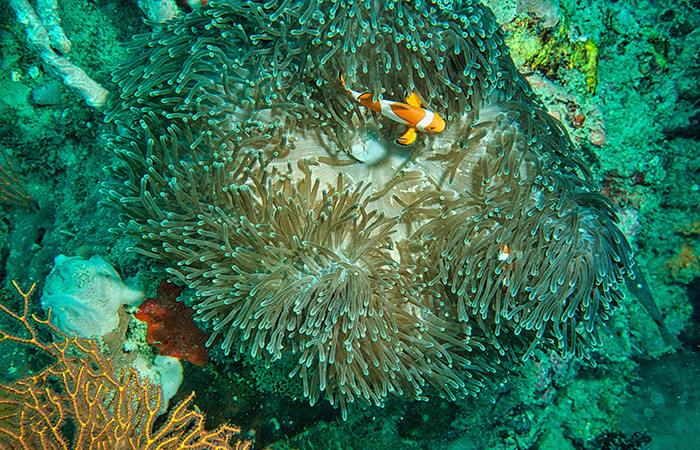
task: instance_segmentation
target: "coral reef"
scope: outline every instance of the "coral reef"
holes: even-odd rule
[[[517,12],[520,13],[526,12],[531,13],[536,17],[541,19],[543,27],[547,29],[555,27],[559,22],[561,18],[561,10],[559,0],[518,0]]]
[[[651,438],[646,431],[641,432],[635,432],[628,436],[622,433],[614,432],[606,433],[588,442],[583,446],[584,450],[643,450],[647,444],[651,442]]]
[[[7,203],[19,205],[27,208],[31,210],[35,210],[39,207],[37,203],[23,186],[14,170],[6,152],[0,148],[0,155],[2,158],[0,161],[0,201]]]
[[[54,0],[39,0],[37,4],[38,14],[28,0],[10,0],[10,5],[14,10],[17,16],[17,20],[26,26],[28,41],[37,48],[42,59],[49,66],[63,79],[64,83],[80,94],[88,105],[98,108],[104,107],[109,92],[88,76],[84,70],[74,64],[63,55],[70,50],[71,44],[64,34],[56,11],[58,3]]]
[[[131,316],[124,312],[124,306],[134,306],[140,303],[145,295],[134,280],[128,281],[126,285],[112,266],[99,256],[95,255],[86,260],[78,256],[72,257],[58,255],[55,259],[55,264],[45,281],[41,301],[42,308],[50,314],[51,323],[64,334],[80,338],[98,339],[109,348],[113,360],[136,369],[141,375],[162,388],[161,412],[165,411],[170,400],[175,394],[183,380],[182,367],[178,359],[165,356],[147,357],[139,352],[133,352],[124,348],[126,338],[125,331]]]
[[[152,361],[147,360],[143,355],[137,354],[136,359],[129,366],[135,369],[141,377],[145,378],[150,382],[158,385],[161,393],[161,403],[158,412],[159,415],[165,413],[168,408],[170,400],[176,395],[183,381],[183,368],[179,360],[175,357],[158,355],[154,357]]]
[[[55,265],[45,282],[41,299],[42,307],[46,310],[51,308],[53,324],[66,334],[83,338],[91,338],[100,337],[117,328],[119,322],[118,309],[123,305],[137,305],[143,298],[143,293],[136,287],[130,287],[123,283],[118,273],[103,259],[95,254],[88,261],[78,257],[68,257],[59,254],[54,260]]]
[[[140,9],[141,9],[148,20],[159,23],[163,23],[180,14],[180,13],[175,0],[139,0],[137,3]]]
[[[183,288],[163,280],[157,290],[156,296],[145,300],[134,314],[135,319],[147,322],[147,339],[149,343],[156,346],[159,354],[186,360],[197,365],[205,365],[209,359],[209,349],[205,344],[210,336],[197,327],[193,320],[194,311],[177,300]]]
[[[570,93],[564,88],[538,74],[532,74],[527,77],[530,84],[546,105],[550,114],[560,120],[575,143],[582,143],[589,142],[597,147],[602,147],[606,142],[606,127],[603,113],[600,105],[594,102],[589,98],[583,96],[579,93]]]
[[[513,64],[491,11],[476,2],[427,3],[386,0],[369,9],[364,2],[219,2],[135,40],[132,59],[115,73],[122,92],[112,105],[107,119],[124,121],[123,132],[109,143],[123,163],[114,167],[105,191],[112,205],[127,216],[120,230],[140,242],[137,252],[152,258],[175,280],[195,290],[197,316],[214,330],[208,343],[223,334],[222,349],[236,357],[246,354],[271,364],[288,351],[298,356],[292,375],[301,376],[305,395],[313,405],[323,394],[346,414],[347,403],[359,398],[380,405],[390,392],[416,399],[438,394],[450,399],[479,392],[510,360],[527,359],[537,347],[552,349],[565,357],[589,358],[589,350],[599,344],[598,329],[618,306],[626,280],[634,278],[631,248],[618,227],[614,206],[601,195],[561,123],[548,114]],[[376,98],[401,98],[412,91],[449,122],[441,136],[422,135],[408,150],[392,144],[401,126],[358,108],[339,82],[340,74],[353,86],[362,86]],[[373,153],[364,163],[355,155]]]
[[[563,77],[562,69],[576,68],[584,75],[586,92],[592,93],[596,91],[598,83],[599,49],[594,39],[588,36],[574,36],[570,31],[570,24],[566,22],[562,23],[555,29],[547,29],[546,24],[540,24],[528,18],[522,18],[506,25],[507,29],[513,32],[507,41],[519,63],[522,67],[537,71],[551,79],[559,79]]]
[[[671,364],[652,320],[629,295],[599,335],[605,345],[592,355],[598,365],[594,370],[572,360],[578,378],[562,389],[552,376],[553,390],[534,391],[536,402],[522,399],[515,387],[548,384],[549,374],[526,370],[539,362],[539,350],[503,382],[497,373],[498,386],[477,397],[445,403],[426,389],[430,402],[414,402],[389,395],[384,409],[369,408],[359,402],[349,406],[350,417],[344,423],[325,401],[310,408],[300,394],[303,390],[301,377],[288,378],[298,359],[287,346],[282,359],[268,365],[263,358],[226,359],[217,341],[211,346],[212,363],[202,367],[185,364],[184,385],[175,403],[195,389],[197,405],[212,425],[228,421],[254,431],[258,444],[272,448],[385,448],[411,450],[442,447],[496,449],[532,448],[566,450],[586,448],[583,437],[629,435],[646,428],[653,441],[648,448],[692,448],[698,434],[697,401],[693,398],[697,355],[691,351],[685,364]],[[697,348],[699,324],[697,270],[680,270],[674,280],[665,265],[687,246],[698,250],[697,236],[674,230],[678,224],[698,222],[700,170],[697,154],[698,116],[698,1],[653,2],[561,0],[561,18],[572,37],[590,36],[600,47],[599,85],[595,93],[585,93],[585,78],[578,69],[561,67],[553,79],[544,79],[544,92],[526,75],[550,113],[561,120],[607,195],[623,210],[620,226],[635,250],[635,259],[646,273],[667,326],[682,339],[687,349]],[[28,47],[24,25],[16,22],[10,7],[2,11],[4,27],[0,27],[1,67],[0,140],[24,186],[42,206],[39,215],[15,204],[0,207],[0,280],[44,280],[57,253],[88,255],[98,252],[114,264],[125,279],[149,267],[150,260],[127,250],[135,240],[106,232],[118,222],[114,212],[98,207],[94,186],[105,178],[102,167],[110,156],[99,136],[119,129],[112,123],[102,123],[102,112],[88,106],[51,74],[37,52]],[[120,44],[135,34],[152,32],[135,2],[94,2],[82,0],[60,0],[58,11],[73,45],[69,58],[112,92],[120,90],[107,78],[114,65],[129,57]],[[15,380],[38,360],[33,355],[8,352],[0,349],[0,376]],[[38,106],[32,94],[50,83],[60,90],[59,104]],[[591,140],[587,128],[605,119],[605,143],[600,147]],[[633,398],[617,400],[631,406],[619,415],[613,399],[616,392],[633,392]],[[260,374],[290,384],[283,390],[271,382],[262,390]],[[444,430],[444,407],[452,411],[455,420]],[[369,151],[377,148],[378,139],[358,139]],[[145,340],[145,323],[138,346],[153,353]],[[673,386],[678,392],[665,392],[661,403],[657,391]],[[589,105],[601,110],[602,116],[588,116]],[[489,6],[514,5],[514,0],[497,1]],[[498,17],[504,31],[512,19]],[[640,376],[649,379],[643,386],[633,381]],[[435,415],[420,405],[435,405]],[[556,406],[577,405],[557,413]],[[380,129],[376,136],[396,137]],[[249,362],[255,363],[256,371],[245,370]],[[403,426],[402,416],[414,421]],[[438,435],[421,439],[435,429]],[[32,311],[41,313],[37,300]],[[606,399],[597,393],[607,389]]]
[[[700,245],[700,222],[693,222],[676,225],[675,230],[677,234],[683,236],[683,241],[679,248],[666,262],[664,266],[664,271],[671,281],[678,283],[688,284],[700,276],[700,252],[698,248]]]
[[[50,365],[38,373],[6,386],[1,385],[0,446],[6,449],[47,448],[118,448],[138,450],[170,448],[189,449],[250,449],[250,443],[236,438],[240,430],[229,426],[222,426],[212,432],[204,430],[204,417],[192,404],[194,393],[174,408],[163,423],[155,425],[163,401],[159,387],[140,377],[134,368],[116,369],[95,341],[66,336],[46,319],[39,319],[28,314],[29,301],[34,285],[25,294],[14,284],[24,299],[22,314],[15,313],[0,303],[0,310],[22,326],[21,333],[11,333],[6,328],[0,329],[0,342],[7,341],[29,346],[54,359]],[[39,329],[47,327],[57,338],[52,343],[42,340]]]

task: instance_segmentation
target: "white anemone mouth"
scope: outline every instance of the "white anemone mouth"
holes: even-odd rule
[[[361,163],[373,166],[381,163],[387,156],[389,152],[388,148],[371,132],[359,133],[351,141],[349,151],[350,155]]]

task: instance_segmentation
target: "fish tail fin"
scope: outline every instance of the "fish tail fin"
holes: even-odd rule
[[[415,142],[415,141],[417,137],[416,129],[412,127],[410,127],[402,136],[398,138],[396,142],[401,145],[409,145]]]

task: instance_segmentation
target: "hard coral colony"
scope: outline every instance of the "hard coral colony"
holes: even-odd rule
[[[122,95],[112,101],[108,119],[123,121],[124,132],[109,143],[121,160],[105,190],[112,204],[128,217],[119,229],[140,242],[139,252],[154,259],[174,280],[195,290],[197,317],[213,329],[209,344],[219,335],[227,356],[261,358],[268,363],[292,354],[299,361],[292,374],[303,378],[304,393],[313,405],[323,393],[347,414],[347,403],[359,398],[380,405],[389,393],[417,399],[436,394],[450,398],[477,393],[511,357],[528,358],[537,345],[582,358],[598,343],[597,328],[609,317],[622,295],[621,286],[632,273],[632,251],[617,225],[613,206],[595,190],[590,172],[577,154],[561,123],[551,117],[514,66],[491,11],[476,1],[220,1],[136,39],[130,61],[115,73]],[[410,147],[393,142],[406,131],[405,126],[359,106],[338,81],[341,73],[350,86],[366,89],[376,99],[401,99],[414,92],[428,108],[444,117],[448,128],[440,134],[420,133]]]

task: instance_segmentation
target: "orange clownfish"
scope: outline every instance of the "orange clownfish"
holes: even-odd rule
[[[445,123],[442,117],[437,113],[421,107],[421,102],[416,94],[412,93],[406,97],[406,103],[402,103],[388,100],[374,100],[372,94],[368,92],[361,93],[348,88],[345,83],[343,76],[341,74],[340,79],[346,91],[361,105],[409,127],[405,134],[397,139],[397,143],[404,145],[411,145],[416,139],[417,135],[416,130],[435,133],[443,131],[445,127]]]
[[[498,259],[499,261],[503,261],[507,260],[510,256],[510,251],[507,245],[504,244],[503,246],[498,248],[500,252],[498,255]]]

